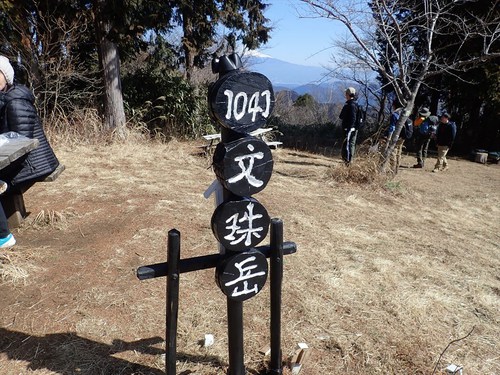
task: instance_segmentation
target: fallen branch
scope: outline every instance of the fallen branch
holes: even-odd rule
[[[475,326],[473,326],[469,333],[463,337],[450,341],[444,350],[441,353],[439,357],[433,370],[432,375],[434,375],[439,364],[444,354],[452,344],[465,339],[469,337],[471,335],[475,328]]]

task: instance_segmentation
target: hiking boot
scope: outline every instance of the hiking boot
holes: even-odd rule
[[[16,243],[16,241],[13,235],[11,234],[8,235],[8,236],[4,238],[0,238],[0,248],[8,248],[14,246]]]
[[[423,165],[421,164],[417,164],[413,165],[413,168],[423,168]]]
[[[444,171],[448,170],[448,165],[446,165],[440,170]]]
[[[4,193],[7,189],[8,188],[8,184],[5,182],[1,180],[0,181],[0,195]]]
[[[439,168],[435,168],[431,171],[435,173],[438,172],[439,172]]]

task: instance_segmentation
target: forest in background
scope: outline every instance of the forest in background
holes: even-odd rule
[[[37,105],[47,127],[53,133],[72,137],[75,141],[82,142],[92,133],[92,139],[109,139],[109,133],[122,138],[132,129],[137,129],[147,137],[165,140],[194,138],[215,131],[206,103],[208,87],[217,77],[211,72],[210,63],[213,57],[245,48],[250,51],[266,44],[273,36],[272,21],[264,17],[265,7],[273,5],[260,0],[196,1],[177,0],[161,2],[146,1],[60,0],[55,1],[1,0],[0,5],[0,53],[10,58],[16,71],[16,81],[31,86],[37,98]],[[428,106],[434,114],[446,108],[458,126],[455,152],[467,153],[476,147],[496,151],[500,146],[500,54],[498,1],[476,1],[446,2],[440,19],[428,8],[406,1],[390,2],[390,9],[380,7],[381,0],[368,2],[374,33],[355,31],[355,35],[378,51],[377,57],[384,68],[377,71],[377,82],[364,80],[358,70],[343,78],[359,87],[360,95],[370,99],[366,104],[369,120],[365,137],[387,125],[387,111],[395,97],[411,100],[413,114],[422,106]],[[326,108],[305,95],[294,101],[277,100],[275,111],[276,117],[269,122],[281,131],[296,134],[297,142],[308,143],[306,137],[318,138],[317,130],[338,136],[336,128],[340,103]],[[397,87],[398,76],[394,81],[387,81],[386,71],[398,72],[397,53],[381,54],[399,44],[412,53],[407,65],[418,67],[425,58],[434,61],[436,69],[427,75],[407,76],[410,85],[418,81],[416,97],[412,98]],[[433,37],[432,53],[429,58],[429,28],[418,22],[433,18],[442,23]],[[346,42],[344,49],[355,66],[365,58],[361,50]],[[322,5],[329,11],[335,10],[336,1],[300,1],[310,5]],[[449,15],[459,16],[468,36],[464,40]],[[335,64],[342,61],[332,61],[332,75],[336,74]],[[386,32],[398,28],[400,32],[395,35]]]

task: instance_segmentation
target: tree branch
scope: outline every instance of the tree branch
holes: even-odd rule
[[[475,328],[475,326],[473,326],[469,333],[465,335],[465,336],[451,341],[441,353],[439,357],[433,370],[432,375],[434,375],[438,366],[440,361],[444,354],[452,344],[458,342],[467,338],[471,335]]]

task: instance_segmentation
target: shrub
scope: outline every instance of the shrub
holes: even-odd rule
[[[181,138],[193,138],[209,132],[214,132],[208,113],[207,99],[207,86],[192,86],[177,73],[168,71],[150,70],[146,68],[139,69],[123,78],[123,86],[124,100],[126,104],[128,118],[133,122],[143,124],[153,134],[160,134],[167,139],[174,137]]]

